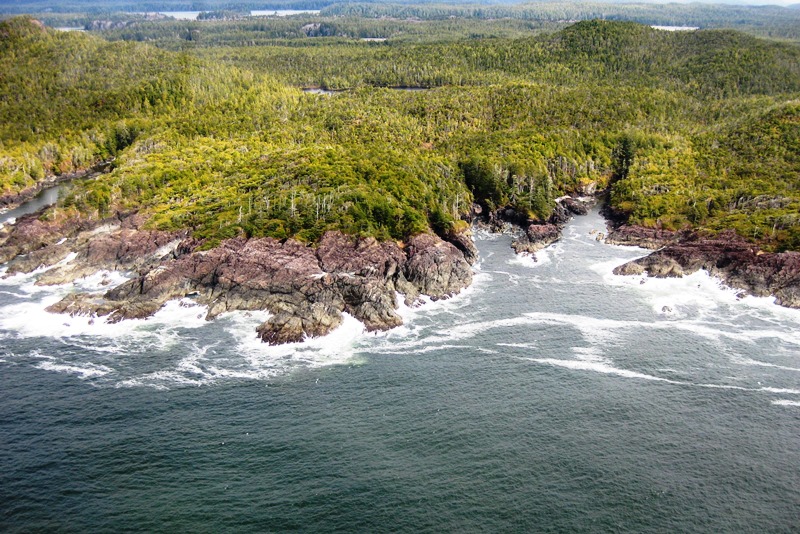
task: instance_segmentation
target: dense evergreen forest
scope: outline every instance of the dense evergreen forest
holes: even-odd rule
[[[462,226],[474,200],[488,210],[511,205],[523,218],[547,220],[559,195],[609,186],[611,206],[630,223],[672,229],[695,227],[712,233],[729,227],[768,250],[800,249],[800,47],[727,30],[667,32],[630,22],[588,21],[556,27],[520,19],[500,21],[453,19],[418,22],[348,17],[189,22],[150,21],[99,34],[54,31],[26,17],[0,22],[0,187],[5,194],[18,192],[51,175],[70,172],[113,158],[114,172],[77,184],[46,217],[105,217],[115,212],[141,210],[158,229],[189,228],[209,246],[233,235],[291,237],[313,242],[327,229],[400,240],[430,228],[443,235]],[[303,92],[311,86],[337,90],[329,95]]]
[[[735,29],[757,36],[780,40],[800,42],[800,10],[795,6],[759,6],[689,3],[632,3],[557,1],[530,3],[517,3],[492,1],[464,3],[441,1],[376,1],[345,2],[334,0],[271,0],[267,2],[252,2],[237,0],[117,0],[98,2],[79,0],[53,2],[38,0],[0,1],[0,17],[18,14],[35,14],[36,18],[53,27],[84,27],[91,29],[125,28],[154,18],[158,12],[170,13],[183,11],[200,12],[199,19],[203,21],[222,19],[248,19],[252,12],[266,13],[272,10],[311,10],[320,12],[316,18],[305,17],[305,24],[322,24],[326,26],[321,35],[389,37],[420,39],[438,39],[448,35],[461,38],[499,36],[512,37],[518,29],[563,26],[579,21],[594,19],[637,22],[648,25],[696,27],[703,29]],[[268,37],[295,37],[300,26],[287,28],[269,23]],[[154,28],[142,29],[138,36],[149,39],[153,37]],[[348,23],[345,28],[339,23],[342,18],[357,19],[358,24]],[[170,30],[158,29],[159,36]],[[228,27],[227,34],[239,31]],[[449,24],[426,24],[439,21]]]

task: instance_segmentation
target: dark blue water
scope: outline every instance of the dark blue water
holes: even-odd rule
[[[0,282],[0,527],[5,532],[50,531],[443,531],[796,532],[800,521],[800,314],[753,298],[737,301],[734,293],[701,276],[675,282],[612,277],[611,267],[642,252],[603,245],[590,232],[603,223],[593,214],[569,226],[564,241],[542,253],[538,264],[513,257],[506,237],[479,236],[482,259],[474,287],[454,300],[405,311],[407,325],[385,335],[362,335],[353,320],[328,339],[302,347],[268,348],[256,343],[252,329],[262,318],[233,314],[206,325],[199,309],[175,304],[150,321],[110,326],[41,313],[41,307],[71,288],[42,289],[29,276]]]

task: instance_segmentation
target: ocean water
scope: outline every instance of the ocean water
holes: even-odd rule
[[[478,233],[476,242],[481,254],[473,286],[455,298],[402,311],[407,324],[384,334],[366,334],[352,317],[330,337],[292,346],[270,347],[258,343],[253,329],[267,314],[229,314],[207,324],[203,310],[189,302],[173,302],[151,319],[117,324],[46,314],[42,308],[75,288],[34,286],[35,275],[0,279],[0,530],[7,532],[52,531],[219,531],[472,532],[798,532],[800,521],[800,312],[775,306],[769,299],[742,298],[701,273],[678,281],[612,276],[613,267],[645,251],[597,242],[594,232],[605,230],[598,214],[577,218],[567,227],[563,240],[529,259],[512,255],[509,236]],[[101,288],[120,273],[102,273],[79,282],[81,288]]]

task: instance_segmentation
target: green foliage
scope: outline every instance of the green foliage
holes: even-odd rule
[[[51,175],[86,168],[99,160],[115,158],[113,173],[75,185],[62,204],[86,215],[100,218],[116,211],[141,210],[154,228],[190,230],[211,245],[234,235],[292,238],[313,242],[329,229],[399,240],[430,229],[445,235],[459,225],[474,200],[489,209],[510,206],[529,220],[546,220],[552,213],[555,198],[593,184],[611,187],[611,203],[632,223],[665,228],[694,227],[714,231],[731,228],[771,249],[797,249],[800,245],[800,119],[800,49],[793,45],[770,43],[729,31],[665,32],[631,23],[588,21],[546,36],[514,23],[438,20],[407,41],[397,34],[412,25],[406,21],[300,19],[139,24],[112,35],[116,38],[155,38],[160,47],[185,50],[172,52],[141,43],[109,42],[92,35],[53,32],[23,18],[0,22],[0,96],[0,185],[4,194],[17,192]],[[476,38],[475,34],[492,29],[526,34],[518,38]],[[346,89],[329,95],[303,94],[299,85]],[[452,32],[443,40],[424,33],[450,24]],[[303,28],[311,20],[321,23],[309,29],[332,36],[311,37]],[[388,42],[361,42],[360,36],[389,35]],[[278,38],[280,45],[250,47]],[[180,36],[194,35],[191,46]]]

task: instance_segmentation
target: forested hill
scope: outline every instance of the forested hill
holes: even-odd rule
[[[2,139],[26,141],[43,137],[57,137],[71,131],[79,131],[96,126],[98,121],[156,114],[177,110],[187,102],[189,63],[188,58],[139,44],[119,42],[112,43],[70,32],[55,32],[38,25],[30,19],[18,18],[0,23],[0,59],[3,76],[0,80],[0,89],[6,97],[0,104],[0,135]]]
[[[668,32],[633,23],[593,21],[580,22],[558,32],[511,39],[486,38],[417,44],[391,38],[392,32],[407,33],[404,26],[398,29],[391,21],[376,23],[347,19],[312,24],[306,19],[265,21],[235,21],[183,24],[155,22],[104,34],[108,39],[146,41],[166,49],[181,50],[212,60],[233,63],[248,70],[262,71],[289,84],[339,89],[365,85],[394,86],[424,86],[498,84],[513,79],[553,83],[602,80],[615,83],[664,86],[683,91],[714,93],[720,96],[757,93],[770,94],[797,90],[800,77],[800,48],[794,45],[767,41],[729,30],[713,30],[690,32]],[[311,24],[325,37],[308,37],[303,29]],[[388,37],[388,43],[368,43],[358,39]],[[437,23],[427,29],[437,35],[442,29]]]
[[[484,2],[459,3],[455,2],[382,1],[278,0],[259,2],[244,0],[205,0],[198,2],[179,0],[111,0],[100,2],[85,0],[52,1],[38,0],[16,0],[12,2],[0,2],[0,14],[35,14],[48,24],[54,26],[83,26],[99,19],[125,23],[140,21],[143,13],[194,11],[204,11],[204,18],[246,18],[255,10],[262,12],[272,10],[321,10],[322,21],[335,24],[344,17],[363,21],[371,20],[385,23],[406,21],[415,23],[435,21],[448,22],[451,31],[456,25],[464,38],[471,33],[509,35],[503,30],[523,27],[513,21],[536,27],[596,19],[637,22],[645,25],[686,26],[704,28],[732,28],[762,37],[800,42],[800,11],[789,6],[765,5],[732,5],[728,3],[688,3],[553,1],[532,3]],[[406,29],[419,38],[426,34],[416,31],[413,26]],[[463,24],[453,24],[456,20],[471,24],[471,31]]]
[[[511,205],[522,217],[545,220],[559,195],[613,182],[611,202],[629,222],[667,228],[698,227],[713,231],[730,228],[770,249],[800,249],[799,143],[800,51],[797,46],[764,41],[731,31],[665,32],[631,23],[586,21],[552,34],[515,39],[474,39],[426,44],[361,42],[355,39],[297,37],[285,46],[245,46],[248,35],[257,36],[236,20],[227,24],[243,38],[237,44],[183,47],[181,52],[160,50],[148,44],[106,41],[91,35],[48,31],[27,18],[1,22],[0,120],[2,188],[10,194],[52,173],[66,172],[115,155],[114,172],[76,187],[49,216],[106,216],[118,210],[141,210],[156,228],[188,228],[210,245],[232,235],[290,237],[314,241],[327,229],[400,240],[430,227],[443,234],[459,227],[473,200],[490,209]],[[303,94],[297,86],[349,88],[332,96]],[[432,87],[418,92],[387,89],[392,86]],[[174,38],[166,36],[155,42],[167,49]],[[210,25],[224,33],[226,22]]]

